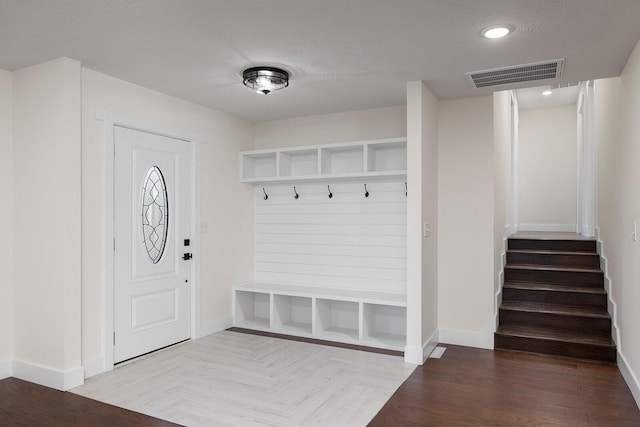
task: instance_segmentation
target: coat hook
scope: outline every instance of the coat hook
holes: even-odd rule
[[[295,193],[294,199],[298,199],[299,197],[299,195],[296,190],[295,186],[293,187],[294,195]]]
[[[328,184],[327,188],[328,186],[328,193],[329,191],[328,197],[331,198],[333,197],[333,195],[330,189],[330,187]]]
[[[268,199],[268,196],[264,188],[264,187],[262,188],[264,195],[263,199],[266,200]]]
[[[369,197],[369,192],[368,192],[366,184],[364,184],[365,194],[364,193],[365,197],[369,198],[367,197]]]
[[[407,186],[407,182],[405,182],[405,196],[409,195],[408,194]]]

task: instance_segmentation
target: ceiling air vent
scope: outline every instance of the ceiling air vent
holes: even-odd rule
[[[557,78],[562,77],[564,58],[555,60],[505,67],[488,70],[469,72],[465,73],[465,77],[469,83],[473,88],[480,88],[520,83]]]

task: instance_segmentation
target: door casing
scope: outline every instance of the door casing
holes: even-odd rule
[[[192,170],[190,175],[191,207],[191,246],[194,256],[191,263],[191,339],[199,338],[200,334],[200,303],[200,167],[199,160],[200,146],[202,139],[199,135],[184,130],[172,128],[112,112],[103,110],[97,110],[96,119],[104,121],[104,137],[103,146],[104,150],[103,179],[103,264],[102,303],[102,372],[112,370],[114,366],[114,217],[115,210],[114,203],[114,128],[118,126],[186,141],[190,144]]]

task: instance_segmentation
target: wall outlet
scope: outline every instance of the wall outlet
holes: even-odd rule
[[[429,237],[431,234],[431,228],[430,224],[425,222],[423,225],[423,237]]]

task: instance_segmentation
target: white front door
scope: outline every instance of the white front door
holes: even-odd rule
[[[190,153],[191,147],[189,142],[132,129],[114,126],[115,150],[114,173],[114,364],[190,338],[191,300],[190,261],[185,254],[190,254],[189,233],[191,229]]]

